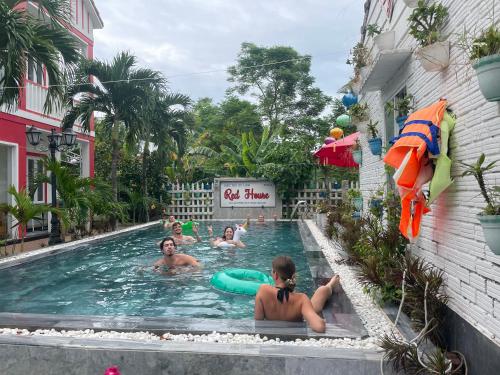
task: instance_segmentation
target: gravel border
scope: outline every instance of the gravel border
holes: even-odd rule
[[[376,342],[385,334],[394,334],[401,337],[397,329],[380,307],[376,305],[368,295],[363,292],[362,285],[357,281],[354,270],[350,266],[336,262],[342,259],[340,250],[337,246],[326,238],[311,220],[306,220],[305,222],[316,240],[333,270],[340,275],[342,286],[352,303],[357,313],[368,332],[370,337],[363,339],[340,338],[336,339],[297,339],[293,341],[283,341],[278,338],[269,339],[265,336],[257,335],[222,333],[213,332],[209,334],[198,335],[186,334],[172,334],[168,332],[161,336],[148,332],[127,332],[83,330],[62,331],[42,329],[31,331],[26,329],[8,328],[0,328],[0,335],[19,336],[47,336],[110,340],[114,339],[152,342],[162,340],[177,342],[219,343],[230,344],[250,344],[283,345],[342,348],[365,349],[380,349]],[[72,242],[65,246],[72,246],[95,239],[104,238],[111,234],[106,234],[79,241]],[[126,232],[135,229],[146,227],[153,224],[149,223],[139,226],[112,233],[114,234]],[[51,251],[62,246],[61,245],[49,247],[36,251],[41,253]],[[23,253],[20,257],[28,255]]]

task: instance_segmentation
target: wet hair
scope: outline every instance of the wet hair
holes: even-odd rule
[[[234,228],[231,226],[226,226],[224,229],[222,239],[225,240],[226,240],[226,236],[225,234],[227,229],[232,229],[233,231],[233,237],[234,235]]]
[[[163,251],[163,248],[164,242],[168,241],[172,241],[173,244],[175,249],[176,249],[176,244],[174,238],[173,238],[169,236],[170,237],[165,237],[161,242],[159,246],[161,251]]]
[[[172,224],[172,229],[177,226],[180,226],[182,229],[182,226],[180,222],[177,221]]]
[[[273,270],[277,273],[279,277],[285,284],[286,290],[293,291],[296,285],[296,276],[295,278],[296,269],[295,265],[291,258],[287,256],[277,256],[272,262],[272,266]]]

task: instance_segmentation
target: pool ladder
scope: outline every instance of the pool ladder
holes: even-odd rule
[[[291,222],[297,210],[300,205],[304,205],[306,208],[304,212],[301,216],[301,220],[304,220],[304,216],[308,214],[309,210],[307,204],[307,202],[303,200],[302,200],[298,202],[297,203],[294,208],[290,217],[290,220]]]

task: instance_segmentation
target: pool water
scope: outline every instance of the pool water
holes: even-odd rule
[[[226,250],[211,247],[208,242],[207,223],[201,223],[200,232],[203,242],[188,246],[180,246],[177,251],[194,256],[204,265],[200,270],[167,276],[152,272],[152,264],[162,257],[157,241],[172,233],[159,225],[125,234],[105,241],[83,246],[77,250],[45,258],[34,262],[0,271],[0,312],[9,312],[78,315],[113,315],[221,318],[238,319],[253,317],[254,296],[237,295],[219,291],[211,286],[210,279],[214,273],[227,268],[249,268],[270,274],[272,259],[278,255],[290,255],[297,266],[297,290],[311,295],[313,284],[297,224],[285,222],[275,222],[262,225],[252,225],[242,240],[248,246],[244,249]],[[227,222],[213,222],[214,234],[221,236]]]

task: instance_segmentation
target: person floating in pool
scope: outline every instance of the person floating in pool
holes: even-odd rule
[[[202,241],[200,235],[199,237],[198,228],[196,225],[193,225],[192,230],[196,237],[197,238],[191,237],[193,236],[183,235],[182,232],[182,224],[179,222],[174,222],[171,227],[172,229],[172,236],[175,241],[176,245],[187,245]]]
[[[264,225],[266,224],[264,215],[263,214],[259,214],[257,218],[256,224],[260,224],[260,225],[264,224]],[[277,220],[277,216],[274,212],[272,216],[275,223]]]
[[[208,230],[209,238],[210,242],[213,247],[222,247],[222,243],[227,244],[228,245],[223,247],[234,248],[234,247],[241,248],[245,248],[246,246],[241,240],[237,240],[233,239],[235,231],[232,226],[227,226],[224,230],[222,237],[213,237],[213,230],[212,226],[208,226]]]
[[[198,268],[200,264],[197,259],[193,257],[186,254],[180,254],[176,253],[176,243],[172,237],[165,237],[161,242],[159,246],[164,256],[160,259],[154,263],[153,268],[154,271],[163,273],[164,268],[168,268],[167,274],[172,274],[177,273],[174,271],[176,267],[187,266],[192,266]]]
[[[326,302],[333,293],[333,288],[341,281],[337,274],[325,285],[318,288],[310,300],[305,293],[295,293],[294,290],[296,284],[295,277],[295,265],[290,257],[286,256],[277,256],[272,263],[272,275],[275,282],[275,286],[268,285],[264,284],[260,286],[255,299],[255,305],[254,316],[255,320],[303,321],[305,319],[311,328],[316,332],[325,332],[325,321],[318,315],[322,310]]]

